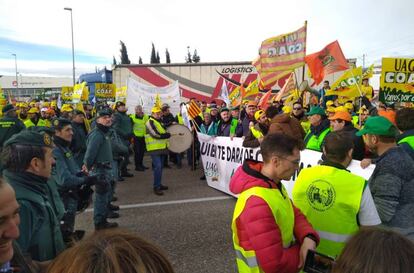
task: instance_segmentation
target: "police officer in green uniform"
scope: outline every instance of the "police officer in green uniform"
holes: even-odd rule
[[[74,110],[73,115],[72,122],[73,136],[70,148],[73,153],[73,156],[75,160],[79,167],[80,168],[82,167],[85,154],[86,150],[86,146],[87,130],[85,126],[84,119],[85,121],[85,115],[82,111],[78,110]]]
[[[305,148],[317,151],[321,151],[321,149],[324,139],[331,130],[330,127],[330,121],[326,117],[325,111],[319,106],[311,107],[311,110],[306,114],[309,118],[311,125],[309,132],[306,135],[304,140],[305,144]]]
[[[59,220],[51,200],[50,192],[47,186],[47,181],[51,174],[52,165],[55,162],[52,153],[53,145],[52,140],[48,134],[41,134],[37,132],[29,131],[24,130],[10,138],[5,144],[2,153],[2,158],[5,163],[5,168],[3,175],[7,181],[14,189],[16,193],[16,198],[20,206],[20,237],[16,240],[23,252],[30,254],[31,258],[35,260],[42,261],[50,260],[56,257],[65,247],[61,233]]]
[[[73,131],[71,121],[61,118],[53,120],[53,126],[55,130],[55,135],[53,139],[55,146],[53,153],[56,162],[52,172],[51,180],[57,185],[60,195],[64,205],[65,212],[61,222],[62,235],[65,242],[69,242],[73,239],[77,240],[84,235],[84,231],[78,231],[74,233],[75,218],[78,207],[78,202],[80,197],[78,192],[84,187],[90,186],[102,181],[103,180],[98,180],[96,176],[86,176],[86,174],[82,173],[75,160],[72,152],[69,148],[73,137]]]
[[[24,124],[23,123],[17,116],[16,110],[13,105],[9,104],[2,108],[3,118],[0,119],[0,147],[2,147],[5,141],[9,139],[13,135],[18,133],[25,128]]]
[[[123,142],[123,144],[129,148],[130,144],[130,141],[134,135],[133,132],[132,119],[126,114],[127,110],[123,101],[117,101],[115,107],[116,111],[114,115],[114,122],[113,127],[121,138]],[[129,156],[126,156],[121,162],[119,168],[121,172],[121,176],[126,177],[133,177],[133,174],[127,171],[127,166],[129,162]]]
[[[98,112],[96,120],[96,127],[89,133],[87,141],[87,148],[84,159],[84,163],[82,170],[86,173],[96,174],[104,178],[95,187],[94,214],[94,222],[96,230],[108,228],[113,228],[118,226],[118,224],[113,222],[112,223],[107,221],[108,209],[111,199],[111,183],[113,179],[112,170],[112,165],[113,159],[111,141],[109,133],[112,122],[112,113],[110,109],[104,108]]]
[[[143,165],[143,161],[145,150],[145,137],[146,129],[145,125],[149,118],[148,115],[144,114],[143,110],[141,105],[137,105],[135,108],[135,114],[131,114],[130,117],[133,123],[134,143],[134,153],[135,171],[144,171],[148,168]]]

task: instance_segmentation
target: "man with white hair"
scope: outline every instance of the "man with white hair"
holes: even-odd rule
[[[141,105],[137,105],[135,108],[135,114],[131,114],[130,117],[133,122],[134,144],[134,153],[135,171],[144,171],[148,168],[143,165],[143,159],[145,151],[145,139],[146,127],[145,125],[149,118],[148,115],[144,114],[143,109]]]

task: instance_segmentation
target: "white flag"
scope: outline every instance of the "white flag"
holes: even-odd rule
[[[183,105],[181,108],[181,117],[182,115],[184,125],[188,127],[191,131],[192,129],[192,128],[189,116],[188,115],[187,109],[187,105]]]
[[[226,105],[230,105],[230,101],[228,93],[228,90],[225,82],[223,79],[223,83],[221,88],[221,92],[219,98],[223,100],[226,104]]]

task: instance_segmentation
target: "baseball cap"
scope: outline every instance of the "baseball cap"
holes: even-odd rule
[[[255,112],[254,116],[255,120],[257,120],[264,114],[266,113],[262,110],[259,110]]]
[[[326,116],[325,112],[321,107],[317,106],[313,107],[311,107],[310,111],[307,113],[305,114],[308,116],[317,115]]]
[[[357,136],[361,136],[367,134],[383,136],[395,137],[398,133],[397,129],[389,120],[384,117],[380,116],[372,116],[367,119],[364,126],[360,131],[356,133]]]
[[[352,118],[349,112],[341,111],[337,111],[333,116],[328,118],[330,120],[342,120],[351,122],[352,120]]]

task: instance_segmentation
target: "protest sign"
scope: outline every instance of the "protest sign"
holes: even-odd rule
[[[235,196],[229,189],[230,180],[237,168],[242,165],[245,159],[250,159],[262,161],[261,153],[259,148],[246,148],[242,146],[243,138],[215,137],[209,136],[204,134],[198,133],[198,137],[200,144],[200,151],[204,170],[207,182],[209,186],[226,193]],[[309,150],[305,150],[301,152],[301,160],[299,168],[290,181],[282,181],[290,197],[292,192],[295,181],[301,169],[317,165],[321,159],[322,153]],[[348,168],[351,172],[368,180],[374,169],[374,164],[365,169],[360,168],[360,162],[353,160]]]
[[[414,59],[402,58],[382,58],[382,71],[380,83],[380,90],[379,97],[380,101],[385,102],[414,102]]]
[[[86,82],[82,82],[81,84],[77,84],[73,87],[72,98],[72,103],[74,103],[75,104],[80,102],[84,96],[83,94],[86,86]]]
[[[157,94],[162,104],[167,103],[170,107],[171,113],[175,114],[179,112],[179,106],[181,102],[178,80],[169,85],[163,87],[149,86],[145,84],[139,82],[129,77],[127,84],[127,96],[126,105],[128,108],[128,113],[134,113],[135,106],[140,105],[142,106],[145,113],[149,114],[156,101]]]
[[[127,87],[125,86],[121,87],[120,87],[116,89],[116,101],[121,101],[125,103],[126,103],[127,93]]]
[[[114,84],[100,83],[95,83],[95,98],[97,103],[102,102],[115,102],[116,94],[116,85]]]
[[[61,103],[63,103],[63,104],[72,102],[72,98],[73,88],[72,86],[63,86],[61,90],[61,94],[60,99],[61,99]]]

